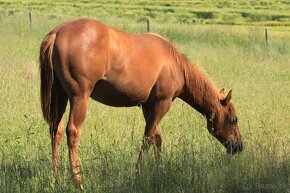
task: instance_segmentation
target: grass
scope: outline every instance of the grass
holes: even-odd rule
[[[151,30],[168,38],[194,62],[200,65],[220,88],[233,89],[233,100],[239,116],[239,123],[246,150],[241,154],[232,157],[225,154],[224,148],[207,133],[205,119],[194,110],[179,100],[176,101],[161,123],[163,139],[163,157],[166,165],[161,169],[156,163],[152,151],[146,156],[143,170],[140,176],[135,175],[134,166],[141,143],[144,125],[143,117],[140,108],[113,108],[91,101],[87,118],[82,133],[80,148],[80,154],[84,180],[85,192],[238,192],[289,192],[290,176],[289,122],[290,48],[290,35],[288,27],[269,27],[269,41],[267,46],[264,39],[264,27],[252,26],[188,25],[183,23],[152,22]],[[26,14],[20,11],[8,16],[5,9],[5,15],[1,17],[0,30],[0,117],[0,187],[2,192],[77,192],[71,182],[65,138],[61,148],[61,174],[59,186],[55,186],[51,169],[51,152],[48,128],[41,116],[39,94],[38,51],[41,40],[53,27],[71,16],[53,16],[36,14],[33,18],[33,23],[30,27]],[[114,17],[97,16],[100,20],[112,26],[134,33],[140,33],[146,30],[145,24],[134,19],[122,19]],[[10,6],[18,6],[16,2]]]
[[[236,1],[232,0],[228,1],[221,0],[213,1],[209,0],[201,1],[197,0],[193,1],[164,1],[156,0],[152,1],[134,0],[117,1],[113,0],[105,0],[93,2],[84,0],[85,1],[76,1],[78,2],[68,0],[64,1],[50,1],[28,0],[24,1],[14,0],[2,0],[0,9],[3,14],[9,15],[21,12],[27,12],[28,10],[32,10],[33,14],[40,15],[46,12],[49,16],[54,17],[66,15],[67,16],[86,16],[90,17],[103,16],[107,16],[107,15],[124,18],[133,18],[136,20],[141,20],[148,19],[161,22],[185,23],[189,24],[193,23],[214,24],[257,25],[281,26],[290,26],[290,4],[288,1],[274,0],[252,1],[244,0]]]

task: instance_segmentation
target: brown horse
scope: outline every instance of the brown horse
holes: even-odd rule
[[[97,21],[88,19],[80,19],[63,23],[51,31],[44,39],[41,45],[40,50],[41,98],[42,109],[44,118],[50,125],[53,167],[56,177],[59,163],[59,147],[63,134],[64,113],[69,100],[70,106],[69,119],[66,130],[70,164],[73,177],[79,188],[83,188],[80,170],[80,163],[78,153],[78,144],[80,140],[81,127],[85,119],[88,108],[88,101],[89,97],[104,104],[117,107],[141,106],[146,123],[144,138],[135,169],[140,170],[143,153],[147,151],[152,143],[157,148],[156,155],[160,161],[161,146],[162,140],[158,124],[169,109],[174,99],[178,97],[194,108],[207,118],[207,130],[227,148],[227,152],[232,154],[242,151],[243,147],[234,107],[230,100],[232,96],[231,90],[225,97],[222,89],[221,93],[203,72],[178,51],[173,45],[160,36],[150,33],[135,35],[120,31],[107,26]]]

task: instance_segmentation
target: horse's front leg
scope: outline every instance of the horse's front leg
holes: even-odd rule
[[[147,104],[146,104],[142,107],[143,113],[146,123],[144,136],[141,148],[136,165],[136,173],[140,173],[144,153],[148,152],[150,145],[152,144],[155,146],[156,150],[156,157],[158,161],[158,162],[162,164],[161,151],[162,139],[160,130],[158,126],[159,122],[169,109],[172,102],[171,98],[166,100],[157,101]]]

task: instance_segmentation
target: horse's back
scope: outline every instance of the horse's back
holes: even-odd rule
[[[67,92],[73,91],[67,95],[75,93],[88,93],[94,99],[108,105],[115,106],[131,106],[136,105],[145,101],[150,97],[155,97],[164,95],[172,97],[175,88],[170,89],[174,83],[174,72],[173,65],[174,61],[170,55],[169,48],[169,43],[159,36],[150,34],[134,35],[111,28],[95,20],[81,19],[68,22],[58,27],[55,48],[56,54],[54,54],[56,63],[56,72],[57,78],[61,81]],[[160,92],[153,96],[152,91],[156,88]]]

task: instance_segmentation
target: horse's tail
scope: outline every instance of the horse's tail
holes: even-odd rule
[[[41,105],[43,116],[46,121],[51,125],[55,120],[55,111],[56,105],[53,103],[57,102],[54,100],[55,96],[54,85],[54,79],[53,64],[52,57],[54,44],[56,37],[56,33],[52,32],[51,31],[44,39],[41,44],[40,49],[40,77],[41,81],[40,85]]]

